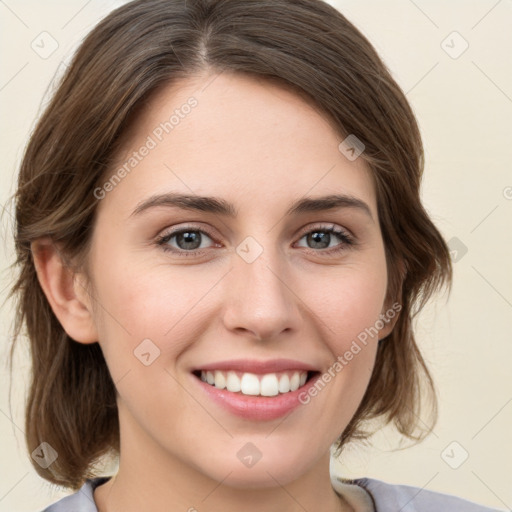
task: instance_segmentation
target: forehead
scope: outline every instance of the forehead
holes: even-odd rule
[[[122,180],[99,206],[104,207],[110,202],[122,199],[124,204],[133,206],[145,196],[168,191],[225,197],[231,202],[242,202],[240,210],[246,205],[281,204],[284,209],[290,199],[310,195],[345,193],[358,197],[368,203],[376,216],[374,189],[369,169],[361,157],[351,162],[338,149],[342,138],[332,124],[311,101],[281,84],[238,74],[224,72],[185,79],[159,89],[141,109],[125,135],[126,141],[110,171],[113,176],[123,165],[126,171]]]

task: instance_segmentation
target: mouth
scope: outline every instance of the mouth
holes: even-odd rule
[[[318,368],[302,361],[281,358],[266,360],[244,359],[233,359],[202,364],[190,370],[190,377],[200,393],[213,407],[218,407],[229,414],[250,421],[269,421],[283,417],[306,403],[302,398],[309,393],[309,388],[316,385],[316,381],[322,376]]]
[[[198,369],[191,373],[198,379],[216,389],[227,391],[234,394],[258,397],[275,397],[296,391],[305,386],[312,380],[321,374],[319,371],[308,371],[299,369],[274,372],[270,373],[259,373],[245,372],[234,370],[204,370]]]

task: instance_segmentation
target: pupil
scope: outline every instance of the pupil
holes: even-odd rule
[[[181,249],[197,249],[200,245],[200,235],[196,232],[183,232],[177,236],[177,241]],[[180,244],[178,240],[184,240],[184,244]],[[199,240],[199,245],[198,243]]]
[[[315,232],[311,234],[310,235],[310,241],[312,240],[314,245],[319,243],[322,247],[315,246],[317,247],[314,248],[324,248],[328,246],[329,245],[329,241],[328,239],[330,235],[329,233],[319,232]],[[324,243],[322,243],[322,239],[324,237],[328,240],[326,244],[324,239]]]

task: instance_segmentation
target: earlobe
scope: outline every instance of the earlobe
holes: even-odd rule
[[[93,343],[99,340],[92,314],[91,299],[78,279],[78,275],[72,271],[54,242],[47,238],[35,240],[31,245],[33,259],[40,285],[53,311],[67,334],[76,341],[83,343]]]
[[[384,308],[382,312],[381,311],[379,326],[382,325],[382,329],[379,329],[379,341],[382,340],[391,334],[395,326],[400,314],[401,306],[397,301],[389,308]]]

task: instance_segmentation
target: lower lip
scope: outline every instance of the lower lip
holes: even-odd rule
[[[203,381],[192,373],[192,378],[197,382],[211,400],[217,403],[229,412],[245,419],[254,420],[271,420],[279,418],[289,413],[303,403],[299,402],[299,396],[304,396],[320,377],[320,374],[316,374],[301,387],[296,390],[270,397],[245,395],[244,394],[231,392],[225,389],[219,389]]]

